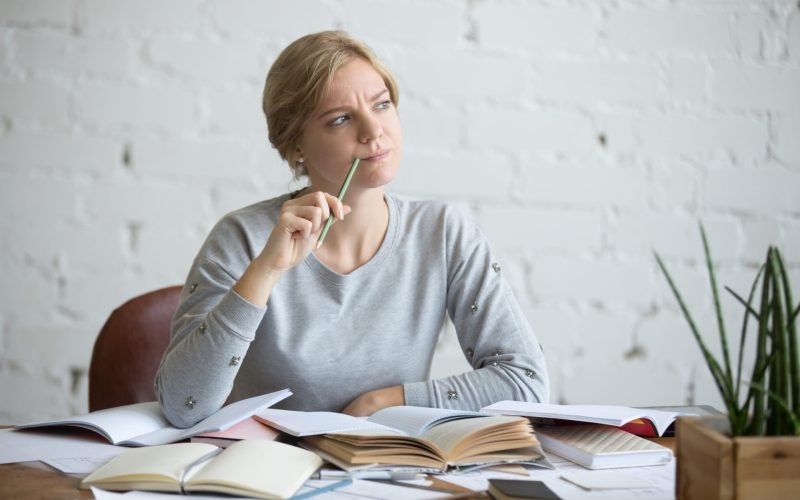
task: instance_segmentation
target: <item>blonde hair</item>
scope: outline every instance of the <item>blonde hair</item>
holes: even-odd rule
[[[399,97],[397,84],[393,76],[368,46],[343,31],[325,31],[301,37],[286,47],[271,66],[266,79],[263,95],[262,106],[267,122],[270,143],[287,162],[297,178],[307,174],[305,167],[297,161],[295,150],[305,123],[328,93],[335,72],[352,59],[358,57],[368,62],[384,80],[394,106],[398,105]]]

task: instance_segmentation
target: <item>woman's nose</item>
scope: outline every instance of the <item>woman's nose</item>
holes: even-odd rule
[[[367,143],[379,139],[382,135],[382,125],[376,116],[366,115],[363,120],[359,132],[360,136],[359,137],[360,142]]]

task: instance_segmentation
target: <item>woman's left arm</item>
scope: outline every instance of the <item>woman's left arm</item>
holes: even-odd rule
[[[476,226],[463,215],[450,214],[447,221],[447,311],[454,324],[462,350],[473,371],[436,380],[404,384],[405,403],[409,405],[477,410],[499,400],[514,400],[544,402],[549,400],[549,376],[541,346],[504,277],[501,264],[494,259],[488,243]]]

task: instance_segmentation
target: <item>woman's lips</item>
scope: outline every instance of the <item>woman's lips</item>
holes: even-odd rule
[[[384,159],[388,156],[389,152],[389,150],[384,150],[363,159],[363,161],[380,161]]]

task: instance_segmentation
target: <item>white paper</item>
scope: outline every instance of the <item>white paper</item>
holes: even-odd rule
[[[94,458],[120,454],[126,448],[110,444],[102,437],[93,433],[80,431],[69,434],[60,434],[34,430],[18,431],[11,429],[0,430],[0,464],[44,460],[49,459],[71,457]]]
[[[589,491],[561,478],[562,474],[578,472],[589,474],[603,474],[615,471],[590,471],[565,459],[550,456],[557,469],[553,470],[532,467],[528,469],[530,479],[543,481],[550,489],[562,498],[580,500],[584,499],[631,500],[653,499],[658,500],[675,500],[675,459],[666,465],[624,469],[630,478],[639,480],[648,486],[623,490],[599,489]],[[488,478],[519,479],[519,476],[488,470],[481,470],[462,474],[449,474],[440,478],[467,488],[479,491],[488,489]]]
[[[598,489],[619,489],[646,488],[651,485],[642,479],[638,473],[632,473],[629,471],[577,471],[573,472],[566,472],[562,474],[561,478],[589,490]]]
[[[378,499],[411,499],[422,500],[438,498],[445,498],[450,495],[446,492],[407,487],[389,483],[355,479],[352,484],[312,497],[314,499],[326,500],[331,499],[357,499],[364,500],[365,498]],[[336,481],[308,480],[296,495],[300,495],[328,485]]]
[[[41,461],[63,473],[70,474],[89,474],[93,472],[98,468],[106,463],[119,453],[115,453],[110,455],[89,457],[74,457],[60,458],[44,459]]]

